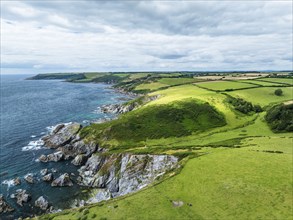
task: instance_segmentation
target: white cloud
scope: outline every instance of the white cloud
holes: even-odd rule
[[[12,2],[1,3],[1,60],[2,72],[24,69],[31,72],[64,71],[118,71],[161,70],[244,70],[292,69],[292,2],[249,2],[245,1],[229,2],[177,2],[173,1],[135,2],[95,2],[91,1],[41,2],[24,2]]]

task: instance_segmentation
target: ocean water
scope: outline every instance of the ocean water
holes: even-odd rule
[[[63,209],[72,206],[75,199],[80,197],[80,193],[83,189],[75,184],[73,187],[58,187],[54,188],[41,180],[40,170],[45,168],[58,170],[53,176],[57,178],[60,174],[65,172],[77,174],[77,168],[71,165],[70,161],[43,163],[38,162],[37,159],[41,154],[46,154],[54,151],[42,146],[40,138],[49,132],[50,128],[55,125],[61,123],[77,122],[87,124],[98,119],[114,117],[110,114],[104,114],[98,111],[99,107],[104,104],[119,103],[131,98],[123,94],[119,93],[104,84],[78,84],[65,82],[58,80],[24,80],[29,76],[21,75],[1,75],[1,118],[0,137],[1,135],[0,148],[0,194],[3,194],[6,200],[15,210],[12,214],[0,216],[0,219],[12,219],[21,216],[29,216],[42,213],[39,209],[33,206],[35,200],[40,196],[44,196],[55,209]],[[32,200],[21,207],[16,204],[16,200],[9,197],[18,189],[26,189],[32,196]],[[32,173],[37,181],[33,184],[29,184],[22,178],[29,173]],[[11,179],[16,177],[21,177],[21,184],[17,186],[11,185]]]

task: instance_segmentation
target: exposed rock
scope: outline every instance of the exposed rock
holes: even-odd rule
[[[53,174],[51,173],[47,174],[46,175],[42,177],[42,180],[46,182],[49,182],[53,180]]]
[[[79,166],[84,164],[86,161],[87,157],[85,155],[81,154],[80,154],[78,155],[77,155],[71,163],[75,165],[75,166]]]
[[[88,160],[84,166],[79,169],[79,173],[82,178],[79,184],[92,187],[104,188],[108,189],[112,197],[115,197],[127,194],[138,190],[145,187],[167,171],[177,167],[178,160],[176,157],[167,155],[142,155],[120,154],[113,154],[109,156],[97,155],[92,155]]]
[[[13,197],[17,199],[17,204],[20,204],[18,205],[23,206],[24,201],[25,203],[29,201],[31,198],[30,194],[28,194],[27,195],[26,190],[18,189],[14,195],[16,195]]]
[[[35,206],[38,207],[43,210],[47,210],[49,205],[48,201],[42,196],[38,198],[35,202]]]
[[[84,143],[84,142],[85,141],[77,139],[80,137],[76,137],[78,138],[74,139],[68,144],[64,146],[59,148],[66,157],[68,158],[72,157],[73,158],[80,154],[83,154],[87,156],[91,156],[92,154],[98,150],[102,150],[103,149],[98,149],[97,144],[95,144],[92,142],[88,143]]]
[[[2,213],[11,212],[15,210],[9,205],[7,203],[4,199],[2,194],[0,194],[0,214]]]
[[[18,177],[14,179],[13,180],[13,185],[20,185],[21,183],[21,181],[19,177]]]
[[[69,174],[66,173],[60,176],[51,183],[51,186],[72,186],[73,184],[70,178]]]
[[[57,124],[52,132],[52,134],[56,134],[57,133],[63,128],[64,128],[65,125],[63,124],[58,124],[58,126]]]
[[[48,169],[46,167],[44,170],[43,168],[40,172],[40,173],[42,176],[47,175],[48,171]]]
[[[159,96],[160,95],[155,95],[153,96],[143,96],[137,99],[127,103],[119,104],[102,105],[101,110],[103,113],[107,113],[120,114],[135,110],[136,109],[142,105],[154,100],[158,98]]]
[[[38,161],[44,162],[48,162],[48,159],[46,155],[42,154],[38,159],[40,160]]]
[[[184,202],[182,201],[172,201],[173,206],[175,207],[179,207],[183,206]]]
[[[32,174],[27,174],[24,178],[27,182],[33,184],[34,183],[34,179]]]
[[[81,128],[82,127],[80,124],[76,123],[72,123],[72,124],[65,125],[63,126],[61,125],[56,127],[54,131],[49,135],[42,138],[43,142],[44,140],[45,145],[51,148],[57,148],[61,146],[63,146],[70,142],[76,135]]]
[[[89,199],[87,202],[88,203],[96,203],[102,201],[111,199],[111,194],[109,190],[107,189],[98,189],[98,191],[94,197]]]
[[[64,154],[60,151],[57,151],[57,152],[50,154],[47,155],[48,162],[49,161],[57,162],[63,159],[64,158]]]

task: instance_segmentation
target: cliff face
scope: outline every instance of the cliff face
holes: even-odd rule
[[[167,155],[142,155],[120,154],[113,154],[108,156],[96,155],[92,155],[88,160],[84,166],[79,169],[80,179],[80,184],[87,186],[100,188],[104,189],[102,194],[100,191],[96,196],[96,201],[104,200],[110,197],[115,197],[124,195],[136,191],[145,187],[149,184],[153,182],[156,178],[177,167],[178,160],[176,157]]]
[[[107,149],[101,148],[97,145],[93,143],[85,143],[78,134],[78,132],[81,128],[80,124],[72,123],[74,124],[62,125],[58,125],[51,134],[43,138],[45,145],[56,150],[56,152],[48,155],[43,155],[38,159],[42,162],[46,162],[73,159],[72,163],[77,166],[84,165],[79,168],[79,176],[77,179],[77,184],[99,189],[95,197],[89,200],[89,202],[97,202],[119,196],[134,192],[145,187],[167,172],[178,167],[178,160],[176,157],[168,155],[154,155],[144,154],[138,155],[126,153],[112,154],[108,153]]]

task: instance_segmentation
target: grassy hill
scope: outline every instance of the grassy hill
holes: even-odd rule
[[[266,120],[273,111],[276,117],[272,117],[272,123],[282,123],[286,121],[286,127],[292,127],[292,120],[285,121],[288,115],[292,115],[292,107],[282,107],[285,101],[287,106],[291,106],[292,94],[291,78],[267,78],[232,81],[220,81],[198,82],[196,78],[190,78],[181,74],[173,75],[154,75],[147,73],[138,73],[121,76],[122,80],[117,82],[116,86],[135,92],[137,88],[142,88],[151,95],[160,95],[158,99],[143,105],[138,109],[120,116],[117,120],[84,128],[81,134],[88,139],[95,140],[105,147],[110,149],[109,153],[122,152],[182,155],[184,167],[176,173],[171,173],[166,176],[164,181],[159,181],[139,192],[80,208],[68,210],[58,213],[37,217],[42,219],[220,219],[292,219],[293,204],[293,157],[292,153],[293,141],[292,133],[281,130],[272,130],[271,120]],[[241,112],[226,100],[229,96],[242,99],[253,104],[260,104],[264,112],[251,111],[248,115]],[[283,89],[283,95],[278,96],[273,93],[278,88]],[[160,83],[167,86],[159,87],[151,87],[155,83]]]

